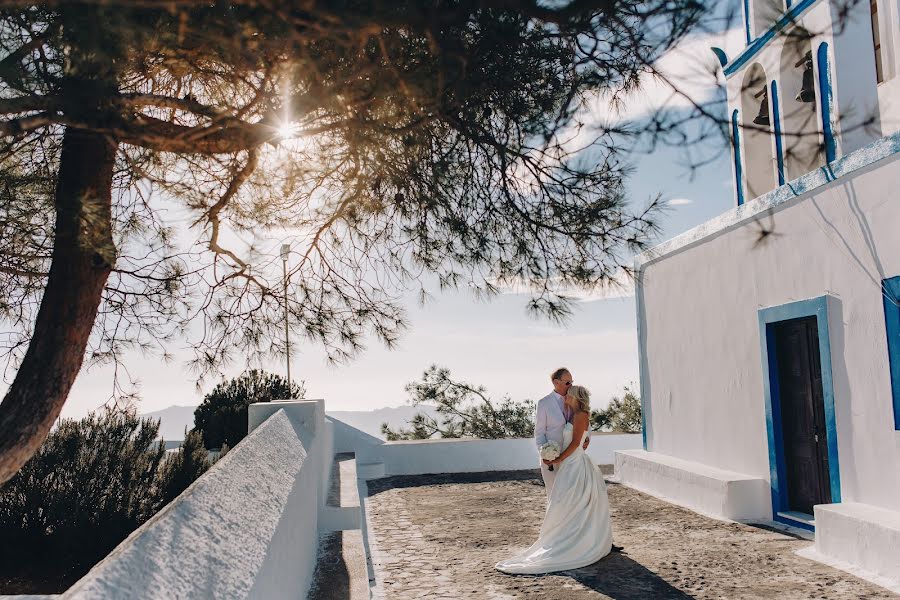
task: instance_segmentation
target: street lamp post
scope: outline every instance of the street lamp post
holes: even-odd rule
[[[290,251],[290,244],[282,244],[281,249],[281,256],[283,264],[283,284],[284,306],[284,321],[286,352],[286,373],[288,385],[290,386],[291,381],[290,366],[289,319],[288,296],[288,277],[287,268]]]

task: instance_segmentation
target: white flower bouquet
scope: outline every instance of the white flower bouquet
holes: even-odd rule
[[[556,442],[550,441],[540,447],[540,456],[542,460],[553,460],[559,457],[560,453],[560,447]],[[549,465],[548,470],[553,471],[554,469],[553,465]]]

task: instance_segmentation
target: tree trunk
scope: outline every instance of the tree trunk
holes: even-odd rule
[[[11,478],[29,459],[43,442],[59,414],[80,369],[105,285],[116,258],[111,227],[111,184],[118,143],[95,133],[69,128],[64,134],[55,198],[56,220],[54,249],[48,279],[28,349],[13,382],[0,406],[0,485]]]

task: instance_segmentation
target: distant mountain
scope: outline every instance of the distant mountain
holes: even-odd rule
[[[382,423],[387,422],[392,429],[405,428],[416,413],[423,412],[431,416],[437,415],[436,410],[432,407],[427,406],[415,407],[406,405],[397,407],[382,408],[371,411],[327,411],[328,415],[373,436],[383,439],[380,429]],[[139,416],[160,419],[160,436],[168,441],[179,441],[184,439],[184,430],[193,428],[195,406],[171,406],[165,409],[139,415]]]
[[[148,417],[160,420],[159,436],[168,441],[183,441],[185,429],[192,429],[194,425],[194,412],[197,406],[180,406],[174,405],[158,411],[138,415],[143,418]]]
[[[381,424],[386,422],[392,429],[405,428],[414,415],[421,412],[433,417],[437,414],[436,410],[429,406],[423,406],[415,407],[407,405],[398,407],[382,408],[371,411],[326,411],[328,415],[373,436],[384,439],[381,433]]]

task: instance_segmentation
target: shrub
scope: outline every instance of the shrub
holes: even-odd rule
[[[0,489],[0,564],[6,578],[33,581],[37,587],[21,588],[16,591],[52,592],[64,590],[208,468],[204,450],[202,460],[197,450],[200,445],[197,434],[185,442],[185,447],[167,460],[163,442],[156,440],[160,422],[120,412],[104,411],[79,420],[62,420],[28,463]],[[59,589],[46,589],[49,581]]]
[[[2,560],[7,561],[30,554],[43,560],[64,560],[68,557],[80,556],[92,562],[106,553],[160,507],[156,489],[159,468],[165,456],[164,446],[155,441],[159,423],[120,413],[106,412],[77,421],[64,419],[23,469],[4,485],[0,497],[0,538],[4,539]]]
[[[185,439],[178,452],[164,463],[161,480],[162,484],[161,492],[164,505],[175,498],[206,471],[211,465],[208,452],[204,446],[201,434],[193,430],[185,433]]]
[[[591,421],[593,429],[627,433],[639,433],[642,429],[641,406],[639,397],[630,388],[626,386],[622,397],[613,397],[607,408],[592,412]]]
[[[303,384],[289,383],[283,377],[256,369],[248,371],[236,378],[218,385],[206,396],[195,412],[195,429],[201,433],[204,445],[208,449],[217,449],[226,444],[232,448],[247,435],[248,423],[248,406],[252,403],[284,399],[302,399],[305,393]]]

